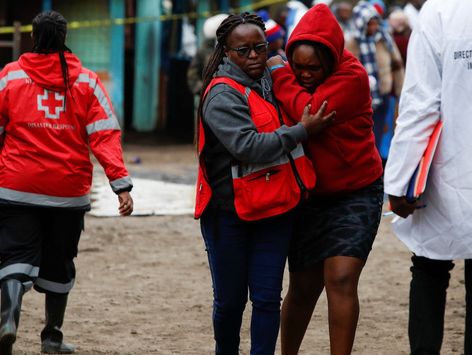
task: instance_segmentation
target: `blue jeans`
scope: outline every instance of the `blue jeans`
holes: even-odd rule
[[[201,228],[207,251],[212,278],[214,299],[213,306],[213,323],[216,346],[216,354],[232,355],[239,354],[240,331],[243,314],[247,300],[248,290],[252,304],[251,335],[251,355],[260,354],[274,354],[280,323],[280,308],[283,274],[293,226],[292,213],[254,222],[243,222],[233,213],[213,210],[209,210],[201,217]]]
[[[381,152],[382,140],[385,133],[385,128],[389,107],[389,103],[388,96],[382,96],[382,104],[375,109],[373,113],[373,120],[374,124],[373,128],[375,139],[375,143],[378,151]]]

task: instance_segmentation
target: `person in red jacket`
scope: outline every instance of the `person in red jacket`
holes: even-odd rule
[[[217,29],[217,45],[204,71],[203,92],[199,109],[198,134],[199,170],[197,180],[195,217],[201,219],[201,229],[208,257],[213,285],[213,324],[216,355],[239,354],[240,332],[243,313],[249,294],[252,304],[251,327],[251,354],[274,354],[279,329],[282,280],[293,224],[291,212],[307,189],[313,187],[315,178],[311,164],[304,154],[301,142],[307,139],[308,134],[324,128],[332,122],[333,113],[323,116],[326,104],[314,115],[310,115],[306,108],[299,123],[291,126],[281,125],[271,87],[270,73],[266,66],[268,48],[262,19],[254,14],[245,13],[229,15]]]
[[[359,277],[373,244],[380,220],[383,197],[382,164],[374,142],[371,100],[367,73],[358,60],[344,48],[343,32],[328,7],[322,3],[310,9],[295,28],[288,42],[286,49],[288,65],[279,56],[269,59],[268,64],[271,69],[275,95],[289,119],[296,123],[306,105],[311,103],[311,110],[316,112],[324,101],[328,102],[327,111],[337,111],[334,123],[318,134],[310,137],[307,146],[308,153],[312,160],[318,180],[310,198],[299,206],[289,258],[290,286],[282,308],[281,334],[282,354],[297,354],[320,293],[326,288],[328,304],[331,354],[351,354],[359,312],[357,289]]]
[[[18,61],[8,64],[0,73],[0,278],[1,296],[0,355],[11,354],[17,331],[23,294],[33,286],[38,292],[45,293],[46,323],[41,333],[41,351],[47,353],[74,353],[74,347],[63,342],[62,327],[68,294],[74,285],[75,269],[73,260],[76,256],[80,235],[84,227],[84,212],[90,209],[90,193],[93,166],[89,154],[89,148],[103,167],[113,190],[118,196],[120,215],[132,214],[133,201],[130,195],[132,183],[123,162],[119,126],[106,91],[96,74],[82,66],[79,60],[65,45],[67,22],[61,14],[51,11],[41,13],[33,19],[33,51],[21,56]]]

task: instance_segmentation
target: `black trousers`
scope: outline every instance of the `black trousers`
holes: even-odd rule
[[[73,259],[77,256],[79,239],[84,226],[84,211],[59,208],[49,208],[0,205],[0,282],[7,279],[17,279],[23,282],[27,290],[33,286],[40,292],[49,292],[67,294],[71,289],[74,283],[76,271]]]
[[[439,355],[441,348],[443,338],[445,306],[447,289],[449,285],[450,273],[454,266],[453,261],[434,260],[423,257],[414,256],[412,258],[413,266],[411,267],[412,279],[410,286],[409,329],[409,335],[411,355]],[[466,316],[464,350],[464,355],[472,355],[472,259],[465,260],[466,311]]]

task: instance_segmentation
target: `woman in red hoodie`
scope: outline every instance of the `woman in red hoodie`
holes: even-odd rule
[[[282,354],[287,355],[297,353],[319,296],[326,287],[328,304],[331,354],[351,354],[359,312],[357,289],[359,277],[372,246],[379,224],[383,199],[382,164],[374,142],[370,89],[366,71],[355,57],[344,49],[343,33],[334,16],[326,5],[320,4],[315,6],[306,13],[292,33],[286,48],[288,65],[279,57],[271,58],[268,62],[274,84],[274,92],[289,120],[296,123],[307,103],[311,105],[311,110],[316,112],[324,101],[328,102],[327,112],[336,111],[335,122],[320,133],[310,137],[307,147],[318,177],[317,184],[308,201],[300,205],[289,257],[290,283],[289,290],[283,304],[281,332]]]
[[[39,14],[33,21],[33,51],[22,55],[18,61],[8,64],[0,73],[0,278],[1,296],[0,355],[10,355],[15,342],[23,294],[33,286],[38,292],[45,293],[46,319],[45,326],[41,333],[41,351],[45,353],[74,353],[74,347],[63,342],[62,326],[68,295],[74,284],[75,272],[74,259],[77,254],[79,239],[84,226],[84,214],[90,207],[90,192],[93,165],[90,160],[90,149],[104,168],[112,189],[117,194],[120,215],[130,215],[133,209],[133,201],[130,195],[132,183],[122,159],[120,128],[105,90],[96,74],[82,66],[79,60],[65,45],[67,22],[61,14],[52,11]]]

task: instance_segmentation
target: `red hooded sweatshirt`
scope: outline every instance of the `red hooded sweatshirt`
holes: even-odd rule
[[[70,53],[65,53],[68,69],[70,88],[66,91],[58,53],[46,54],[27,53],[21,56],[19,61],[8,64],[0,73],[0,202],[53,207],[78,208],[88,208],[93,166],[90,159],[89,148],[104,168],[113,190],[118,192],[131,189],[132,185],[123,161],[120,138],[121,134],[119,125],[104,87],[95,73],[82,67],[78,58]]]
[[[306,41],[319,42],[329,48],[335,61],[334,71],[312,94],[299,84],[289,65],[272,71],[274,93],[287,116],[293,122],[300,121],[305,105],[312,104],[312,114],[317,112],[324,100],[328,100],[327,113],[336,110],[335,123],[318,134],[309,138],[308,145],[308,152],[311,157],[318,179],[314,194],[328,194],[356,190],[372,183],[382,175],[381,159],[375,146],[370,91],[367,73],[360,63],[351,53],[344,49],[344,38],[342,30],[328,7],[322,3],[311,8],[302,18],[289,38],[286,49],[288,59],[290,63],[294,43],[298,41]]]

